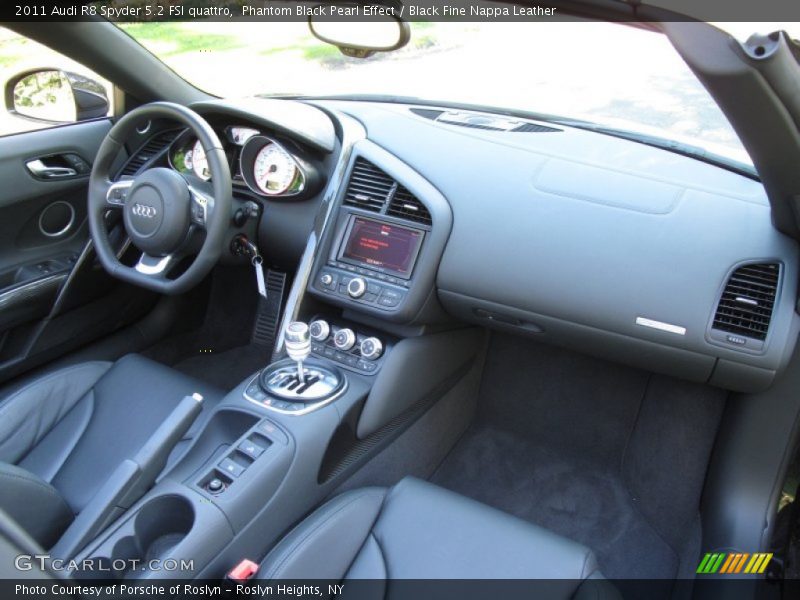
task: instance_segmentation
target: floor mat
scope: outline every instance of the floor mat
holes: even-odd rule
[[[594,463],[566,459],[558,453],[538,445],[519,435],[483,425],[472,427],[433,477],[435,483],[546,528],[591,547],[598,557],[602,573],[609,578],[657,578],[672,577],[677,571],[678,557],[637,511],[620,479],[597,469]]]
[[[238,347],[219,353],[201,353],[197,355],[183,360],[173,365],[174,369],[212,384],[224,390],[231,390],[248,376],[267,365],[270,361],[269,350],[259,345],[248,345]]]
[[[478,418],[440,466],[431,480],[438,484],[583,543],[595,551],[603,574],[610,578],[673,578],[682,566],[696,559],[682,555],[687,541],[697,534],[700,495],[707,465],[726,397],[722,391],[637,370],[515,337],[494,335],[491,342],[479,398]]]

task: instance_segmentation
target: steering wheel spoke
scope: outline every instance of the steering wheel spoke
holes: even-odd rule
[[[153,277],[166,278],[169,271],[178,261],[178,257],[173,254],[169,254],[162,257],[155,257],[143,252],[137,263],[133,268],[136,271],[144,275]]]
[[[105,203],[108,208],[121,208],[123,207],[128,193],[133,184],[133,179],[126,179],[111,183],[109,181],[109,185],[105,195]]]
[[[189,189],[191,200],[190,210],[191,212],[191,222],[196,226],[205,229],[214,204],[213,197],[209,194],[197,188],[196,186],[190,185]]]

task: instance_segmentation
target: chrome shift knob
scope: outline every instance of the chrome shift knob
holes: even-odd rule
[[[311,339],[308,325],[300,321],[294,321],[289,324],[284,333],[284,340],[287,353],[290,358],[298,363],[298,379],[302,384],[305,380],[303,366],[303,362],[307,359],[311,352]]]

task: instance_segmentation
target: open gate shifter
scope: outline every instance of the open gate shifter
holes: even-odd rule
[[[300,415],[314,410],[332,401],[344,392],[348,383],[341,371],[327,361],[310,358],[311,350],[311,341],[309,327],[306,323],[296,321],[290,323],[284,331],[285,348],[289,358],[275,362],[264,369],[249,383],[244,393],[246,399],[272,410],[296,415]]]
[[[298,379],[301,385],[305,385],[305,376],[303,363],[309,356],[311,352],[311,341],[308,324],[300,321],[293,321],[287,326],[284,336],[285,346],[288,356],[297,363],[297,369]]]

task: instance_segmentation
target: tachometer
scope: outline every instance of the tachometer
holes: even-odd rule
[[[185,166],[192,169],[195,175],[207,181],[211,178],[211,176],[205,151],[198,139],[194,145],[191,154],[187,152],[184,161]]]
[[[292,188],[300,175],[298,167],[290,155],[283,148],[270,141],[256,155],[253,169],[254,179],[258,188],[265,194],[274,195],[284,194]]]

